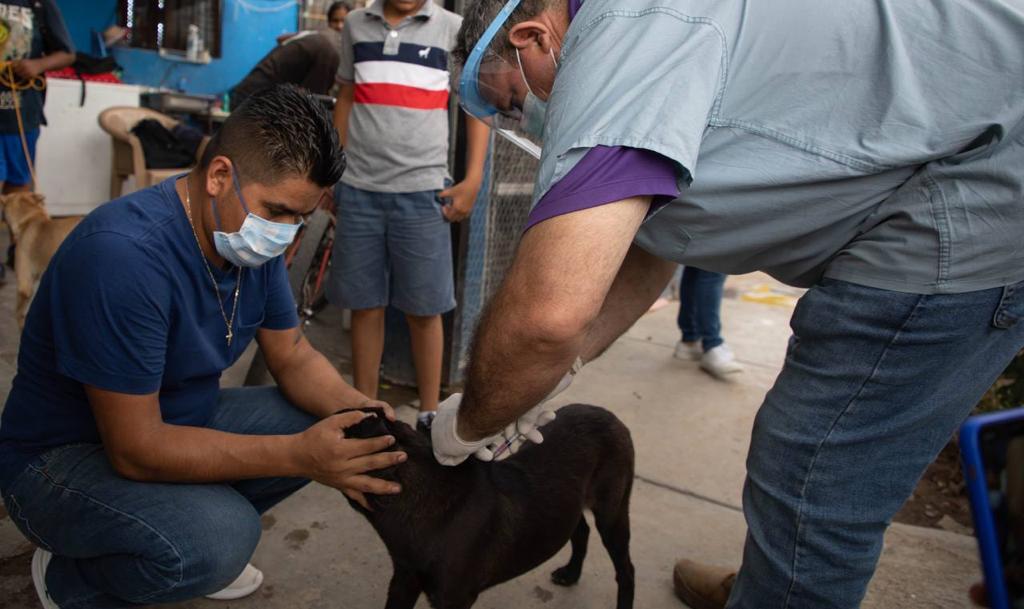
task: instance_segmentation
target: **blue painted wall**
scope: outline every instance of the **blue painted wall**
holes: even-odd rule
[[[220,94],[241,80],[256,63],[275,46],[278,34],[295,31],[298,21],[298,6],[288,0],[223,0],[222,56],[206,65],[196,65],[161,59],[155,51],[117,47],[113,52],[117,61],[124,68],[123,79],[127,83],[174,88],[182,86],[187,93]],[[101,31],[116,21],[117,0],[57,0],[76,46],[82,51],[90,52],[90,29]],[[272,10],[282,6],[284,10]]]

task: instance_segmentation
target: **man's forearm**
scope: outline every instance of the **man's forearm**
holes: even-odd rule
[[[524,310],[530,304],[518,300],[511,293],[505,292],[496,296],[482,316],[473,345],[464,396],[460,407],[459,436],[466,440],[475,440],[492,435],[538,403],[553,389],[571,366],[583,343],[582,338],[561,339],[536,332],[538,327]]]
[[[148,432],[149,438],[139,444],[147,446],[147,450],[128,457],[107,453],[116,470],[128,478],[144,481],[203,483],[269,477],[300,477],[304,475],[297,446],[298,436],[266,436],[233,434],[206,428],[162,424]]]
[[[608,294],[624,262],[632,237],[647,211],[650,199],[642,196],[550,219],[534,227],[524,236],[511,269],[482,318],[473,344],[458,424],[459,437],[466,441],[478,440],[493,434],[537,404],[554,388],[583,350],[591,327],[604,308]]]
[[[645,313],[664,290],[677,267],[676,263],[665,260],[651,254],[634,244],[630,249],[602,307],[601,311],[590,328],[584,341],[580,355],[585,363],[598,357]]]
[[[275,374],[275,379],[281,392],[290,403],[309,413],[322,418],[329,416],[343,409],[356,408],[370,399],[343,380],[340,374],[325,357],[314,349],[306,341],[302,354],[282,370]]]

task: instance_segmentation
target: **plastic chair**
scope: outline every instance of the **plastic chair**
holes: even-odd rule
[[[191,167],[156,169],[147,168],[140,140],[130,130],[139,122],[146,119],[156,119],[170,131],[181,122],[149,108],[124,106],[116,106],[107,109],[100,113],[98,120],[100,127],[112,137],[112,167],[110,193],[112,199],[121,196],[124,180],[131,176],[135,177],[136,190],[149,187],[177,174],[187,172]],[[210,137],[205,137],[197,151],[197,161],[201,156]]]

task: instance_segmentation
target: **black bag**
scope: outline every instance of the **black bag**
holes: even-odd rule
[[[83,74],[102,74],[111,72],[122,69],[120,65],[110,56],[102,58],[96,57],[79,52],[77,52],[75,61],[72,65],[75,74],[81,82],[81,89],[79,107],[84,106],[86,95],[86,81],[82,77]],[[45,89],[44,91],[44,101],[45,99]]]
[[[147,168],[154,169],[183,168],[192,166],[195,162],[195,157],[177,138],[156,119],[143,119],[130,131],[138,137],[142,145],[145,161]]]
[[[97,57],[80,52],[76,52],[75,60],[72,66],[77,74],[102,74],[112,72],[122,68],[112,56],[102,57]]]

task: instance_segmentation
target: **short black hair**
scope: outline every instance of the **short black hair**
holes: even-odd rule
[[[457,35],[456,45],[452,52],[452,57],[455,65],[461,68],[489,25],[505,5],[508,0],[477,0],[466,7],[463,22]],[[492,48],[503,56],[512,52],[511,46],[502,34],[515,25],[533,18],[555,3],[558,0],[523,0],[509,16],[501,31],[496,34]]]
[[[335,11],[340,9],[344,9],[346,13],[350,13],[353,9],[352,5],[348,2],[343,0],[339,0],[332,3],[328,8],[326,14],[328,21],[331,17]]]
[[[249,97],[234,110],[208,144],[200,164],[201,168],[206,169],[214,157],[223,155],[239,166],[239,171],[245,178],[268,184],[290,176],[299,175],[322,187],[332,186],[339,181],[344,171],[346,162],[332,118],[323,104],[306,91],[293,85],[276,85],[257,92]]]

